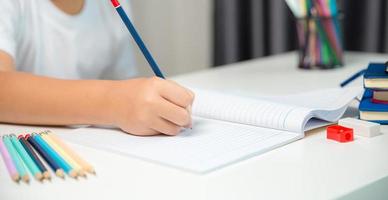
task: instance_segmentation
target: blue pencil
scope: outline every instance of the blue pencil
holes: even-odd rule
[[[36,142],[41,146],[44,151],[48,153],[61,168],[68,174],[72,177],[75,178],[77,177],[77,173],[76,172],[60,155],[48,144],[43,140],[39,134],[34,134],[34,133],[31,135]]]
[[[366,71],[366,69],[363,69],[358,72],[354,74],[350,77],[341,83],[340,82],[340,87],[344,87],[349,84],[349,83],[353,81],[364,74]]]
[[[27,134],[25,138],[31,145],[41,156],[47,163],[55,173],[58,177],[64,178],[64,173],[60,166],[55,162],[54,158],[53,158],[37,143],[35,139],[28,134]]]
[[[25,165],[30,172],[37,180],[42,181],[43,177],[42,172],[41,172],[36,164],[24,148],[20,142],[17,138],[15,134],[11,134],[10,137],[12,143],[15,149],[18,153],[18,154],[22,159]]]
[[[25,150],[31,158],[35,163],[36,165],[42,173],[44,178],[49,179],[51,178],[49,173],[47,169],[39,158],[34,151],[30,145],[25,139],[23,135],[19,135],[18,137],[19,141],[24,148]]]
[[[118,0],[111,0],[112,5],[113,5],[124,23],[135,41],[142,52],[147,61],[151,67],[155,75],[159,77],[164,79],[165,78],[161,71],[156,62],[149,51],[138,33],[135,28],[131,21],[124,10],[120,4]]]

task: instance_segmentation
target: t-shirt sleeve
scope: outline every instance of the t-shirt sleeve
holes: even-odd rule
[[[15,58],[16,51],[17,35],[18,34],[17,30],[17,26],[20,26],[20,23],[18,22],[20,13],[20,6],[18,1],[16,0],[0,0],[0,50],[4,51],[9,54],[14,58]]]

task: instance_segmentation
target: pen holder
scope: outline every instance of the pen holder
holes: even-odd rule
[[[344,17],[336,16],[325,17],[321,16],[308,16],[310,17],[298,18],[296,22],[298,35],[299,51],[299,68],[306,69],[330,69],[343,66],[343,38],[341,26],[342,18]]]

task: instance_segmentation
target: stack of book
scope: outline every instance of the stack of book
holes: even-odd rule
[[[362,99],[359,106],[360,115],[360,119],[365,120],[376,122],[382,124],[388,124],[388,73],[386,64],[382,63],[370,63],[364,75],[364,83],[365,91]]]

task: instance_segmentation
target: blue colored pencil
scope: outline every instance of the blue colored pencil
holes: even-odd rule
[[[43,140],[39,134],[32,134],[32,136],[35,140],[42,148],[43,150],[47,152],[62,169],[71,177],[76,178],[77,176],[77,174],[75,170],[58,154],[52,147]]]
[[[19,141],[24,148],[25,150],[31,158],[42,173],[44,178],[48,179],[52,178],[50,176],[50,174],[47,169],[39,158],[34,151],[30,145],[25,139],[22,134],[18,136]]]
[[[62,168],[55,162],[54,158],[45,151],[34,138],[28,134],[24,137],[39,154],[46,162],[55,173],[58,177],[64,178],[64,173]]]
[[[165,78],[161,71],[156,62],[149,51],[138,33],[135,28],[133,24],[129,18],[120,4],[118,0],[111,0],[112,5],[113,5],[124,23],[135,41],[142,52],[147,61],[151,67],[155,75],[159,77],[164,79]]]
[[[364,74],[366,71],[366,69],[363,69],[358,72],[354,74],[350,77],[344,81],[340,84],[340,87],[344,87],[349,84],[349,83],[353,81]]]
[[[36,164],[33,160],[29,155],[20,142],[17,138],[15,134],[12,134],[10,138],[12,143],[19,155],[22,159],[30,172],[37,180],[41,181],[43,178],[42,172],[41,172]]]

